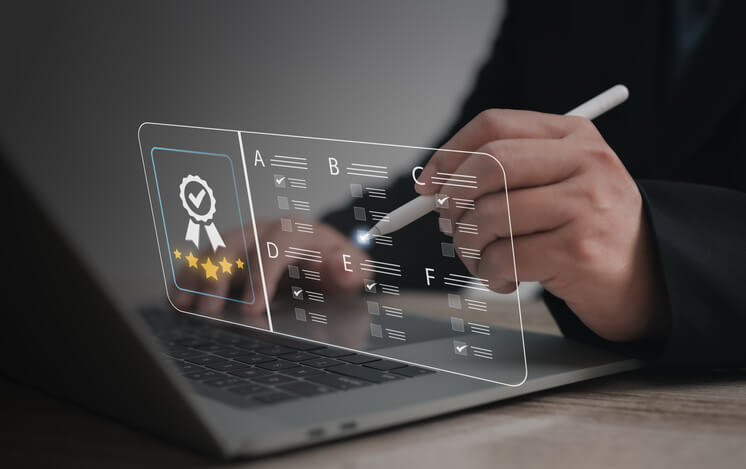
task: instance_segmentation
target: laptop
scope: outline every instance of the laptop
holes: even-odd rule
[[[130,305],[96,274],[104,267],[79,252],[80,241],[66,235],[34,190],[33,178],[24,178],[12,163],[12,156],[6,149],[1,157],[6,214],[3,228],[5,239],[4,265],[13,267],[5,290],[8,301],[3,327],[1,372],[8,377],[170,441],[218,458],[253,457],[340,439],[640,367],[642,362],[556,336],[525,332],[527,377],[521,386],[507,386],[380,357],[384,352],[371,354],[288,337],[176,312],[157,302],[144,308]],[[426,356],[435,342],[452,338],[428,333],[443,330],[437,319],[415,313],[422,336],[406,344]],[[293,312],[279,304],[275,309],[277,321]],[[337,306],[337,314],[351,315],[343,303]],[[498,366],[524,366],[507,363]]]

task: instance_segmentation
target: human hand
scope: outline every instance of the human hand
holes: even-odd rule
[[[459,209],[454,204],[438,209],[442,217],[458,222],[478,225],[478,234],[454,233],[454,246],[480,250],[482,260],[460,257],[471,273],[489,281],[490,289],[507,294],[516,288],[508,212],[508,200],[518,281],[539,281],[549,291],[563,300],[591,330],[608,340],[626,341],[667,334],[669,320],[662,278],[638,187],[622,163],[591,122],[584,118],[523,111],[493,109],[481,113],[452,137],[443,148],[491,154],[499,161],[503,169],[490,156],[437,151],[417,178],[426,185],[415,185],[416,192],[475,200],[476,210]],[[430,179],[438,172],[478,175],[478,189],[434,185]]]
[[[323,223],[314,223],[314,234],[292,233],[282,231],[279,219],[256,223],[260,249],[269,241],[279,246],[280,255],[275,258],[269,258],[264,250],[262,254],[263,270],[268,299],[272,299],[286,274],[288,265],[292,263],[301,269],[306,268],[320,271],[320,282],[313,282],[324,291],[336,294],[341,294],[359,291],[364,278],[359,271],[351,272],[345,270],[342,258],[342,253],[350,255],[350,262],[357,264],[366,256],[361,249],[332,227]],[[193,275],[180,275],[179,284],[185,288],[208,293],[220,297],[225,297],[231,287],[238,287],[243,294],[248,294],[248,275],[237,271],[231,276],[220,276],[217,280]],[[212,315],[219,313],[224,305],[224,299],[203,295],[197,295],[172,288],[172,297],[176,306],[182,309],[194,308]],[[249,262],[251,277],[254,285],[255,299],[254,304],[242,304],[243,311],[252,315],[258,315],[265,311],[266,306],[261,287],[261,276],[256,246],[249,244]],[[243,256],[242,230],[238,229],[225,235],[226,245],[232,247],[233,251],[225,248],[217,252],[218,257],[233,259]],[[316,263],[288,258],[282,255],[282,249],[289,246],[321,252],[322,263]],[[206,252],[197,257],[208,257],[212,252]],[[304,285],[299,279],[298,284]]]

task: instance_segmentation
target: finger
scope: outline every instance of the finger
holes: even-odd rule
[[[316,228],[316,235],[312,236],[287,233],[275,228],[264,236],[261,244],[271,241],[278,246],[278,255],[275,259],[266,258],[263,263],[264,279],[268,298],[272,299],[277,292],[279,283],[288,270],[288,265],[296,265],[300,271],[305,275],[304,269],[319,273],[322,288],[328,291],[340,287],[349,289],[354,282],[358,288],[362,281],[358,281],[344,269],[342,253],[351,254],[350,262],[359,257],[361,251],[344,236],[329,226],[318,224]],[[264,298],[258,299],[255,303],[244,308],[249,312],[254,313],[262,311],[265,305]],[[261,278],[257,261],[251,271],[257,279]],[[301,279],[294,279],[297,285],[302,284]]]
[[[198,271],[199,267],[196,264],[192,266],[183,265],[178,268],[178,272],[175,277],[175,281],[170,288],[169,296],[177,309],[187,310],[193,307],[197,299],[197,295],[190,291],[197,291],[202,283]],[[192,251],[187,255],[192,256]]]
[[[486,194],[505,191],[506,183],[509,190],[552,184],[567,179],[582,169],[587,163],[578,151],[576,144],[562,140],[538,139],[513,139],[491,142],[478,150],[484,154],[474,154],[468,158],[455,170],[457,174],[471,178],[469,183],[442,185],[436,200],[444,200],[448,202],[436,207],[442,215],[458,221],[466,210],[464,203],[459,201],[474,201]]]
[[[263,282],[262,269],[260,263],[258,250],[261,249],[261,241],[259,246],[252,246],[249,252],[249,258],[247,264],[248,277],[244,280],[243,293],[243,301],[242,308],[243,312],[252,315],[259,315],[263,313],[265,309],[265,293],[264,286],[267,282]],[[263,233],[258,235],[262,237],[258,237],[259,240],[263,239],[263,234],[268,230]]]
[[[359,269],[350,268],[349,270],[345,268],[346,262],[350,262],[349,266],[357,266],[365,257],[365,252],[352,243],[347,242],[340,245],[330,253],[328,257],[329,261],[323,264],[322,275],[322,280],[327,279],[323,284],[324,290],[331,293],[340,294],[345,294],[359,291],[362,287],[362,283],[365,277]],[[342,256],[349,256],[346,259]]]
[[[233,276],[236,275],[236,268],[232,261],[227,261],[229,256],[232,260],[237,256],[227,255],[222,257],[220,262],[216,262],[211,259],[218,268],[218,279],[210,278],[205,278],[206,286],[205,291],[206,295],[201,296],[199,300],[199,310],[211,315],[218,314],[222,309],[225,303],[225,299],[228,293]],[[221,262],[226,262],[226,269],[223,268]]]
[[[473,152],[494,140],[532,138],[549,139],[560,139],[572,133],[575,129],[587,125],[582,118],[577,117],[518,110],[498,109],[490,109],[479,114],[454,135],[442,148],[448,150],[457,150],[463,152]],[[438,188],[430,183],[432,177],[438,172],[453,173],[470,154],[450,151],[438,151],[430,158],[418,179],[426,185],[415,185],[415,190],[421,194],[432,194],[437,192]]]
[[[573,219],[572,201],[565,195],[567,191],[563,184],[553,184],[553,185],[510,191],[507,198],[505,192],[487,194],[476,201],[477,210],[466,211],[463,216],[453,224],[454,244],[462,260],[469,270],[477,271],[482,256],[488,245],[497,240],[510,238],[511,234],[514,238],[553,230],[561,227]]]
[[[552,282],[560,270],[560,262],[562,235],[561,229],[513,238],[512,245],[510,239],[499,239],[489,244],[485,249],[475,275],[488,280],[490,289],[502,293],[508,293],[516,289],[516,281],[537,281],[543,283]]]
[[[226,291],[228,287],[223,287],[223,283],[230,283],[230,277],[220,270],[217,257],[211,252],[189,251],[184,253],[178,258],[179,266],[174,284],[171,289],[171,296],[176,307],[180,309],[191,309],[196,307],[199,311],[209,313],[217,313],[222,305],[222,299],[210,295],[223,296],[220,292]],[[233,256],[231,249],[221,249],[222,259]],[[218,268],[214,275],[209,275],[205,267],[211,265]]]
[[[201,279],[203,283],[202,291],[207,294],[200,296],[198,304],[200,310],[210,315],[218,314],[223,307],[231,284],[235,278],[241,276],[241,270],[236,262],[238,259],[245,263],[244,238],[244,233],[242,229],[230,231],[225,238],[225,244],[229,247],[224,247],[215,251],[206,250],[200,257],[200,266],[203,270],[204,275]],[[207,269],[208,265],[216,270],[214,277]]]
[[[275,294],[282,275],[287,270],[288,260],[283,253],[283,249],[290,246],[299,247],[303,249],[309,249],[311,245],[303,242],[298,235],[284,232],[273,222],[272,228],[264,231],[259,237],[259,247],[252,252],[250,268],[251,278],[253,284],[254,298],[253,303],[244,305],[244,310],[250,314],[259,314],[265,311],[267,298],[271,301]],[[268,242],[274,243],[277,247],[277,258],[269,258],[269,247]],[[267,247],[260,257],[257,251]],[[250,293],[247,287],[244,292]],[[246,301],[251,301],[247,296]],[[266,291],[266,300],[264,295]]]

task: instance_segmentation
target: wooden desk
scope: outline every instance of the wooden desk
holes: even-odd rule
[[[681,468],[746,467],[746,376],[662,377],[636,372],[594,380],[344,441],[257,460],[235,463],[235,467],[278,468],[294,467],[313,468],[515,467],[588,468],[670,467]],[[65,467],[198,467],[225,466],[93,414],[11,382],[0,380],[0,467]],[[527,302],[524,309],[525,324],[528,329],[557,332],[545,310],[537,303]]]

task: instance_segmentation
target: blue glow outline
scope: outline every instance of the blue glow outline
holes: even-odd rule
[[[244,227],[241,211],[235,174],[233,162],[229,156],[224,154],[211,153],[155,146],[151,148],[151,159],[153,167],[155,183],[160,207],[166,242],[168,250],[168,254],[174,285],[181,291],[212,297],[245,304],[253,304],[256,300],[252,277]],[[180,287],[176,279],[168,233],[165,220],[165,212],[163,208],[157,172],[154,157],[154,151],[159,150],[181,153],[187,153],[205,156],[214,156],[223,157],[227,159],[230,165],[234,185],[234,189],[242,234],[246,260],[246,267],[249,277],[249,283],[251,287],[252,298],[251,302],[236,299],[188,289]]]

